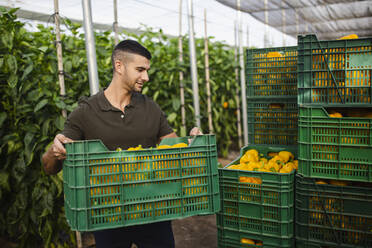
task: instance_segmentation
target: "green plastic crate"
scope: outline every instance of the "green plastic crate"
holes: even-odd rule
[[[253,247],[260,248],[291,248],[295,247],[294,244],[294,238],[280,238],[273,236],[268,235],[268,236],[257,235],[243,231],[239,231],[232,229],[223,227],[217,223],[218,231],[217,235],[218,237],[218,248],[249,248]],[[262,245],[257,245],[242,243],[242,239],[249,239],[262,242]]]
[[[267,157],[269,152],[277,152],[286,150],[296,154],[296,149],[285,147],[272,147],[265,145],[250,145],[241,149],[241,153],[239,157],[224,168],[219,168],[220,191],[221,197],[221,211],[218,218],[219,225],[222,227],[257,235],[263,238],[267,236],[281,238],[293,238],[294,232],[294,179],[295,171],[288,173],[274,173],[227,169],[227,167],[235,164],[239,164],[240,157],[249,149],[255,149]],[[262,184],[240,182],[240,177],[249,177],[258,178]]]
[[[339,186],[324,184],[315,184],[317,179],[307,178],[297,174],[296,179],[296,241],[300,247],[372,247],[372,190],[371,186],[365,187],[363,185],[357,186]]]
[[[280,47],[274,48],[252,49],[247,49],[247,63],[246,67],[247,93],[247,97],[251,99],[264,99],[297,97],[297,46],[291,47]],[[278,54],[273,56],[270,56],[274,53]]]
[[[298,130],[298,112],[297,98],[290,98],[279,100],[280,99],[254,100],[247,100],[248,124],[248,138],[249,144],[260,144],[286,146],[297,146]]]
[[[182,148],[156,149],[148,149],[132,151],[110,151],[98,140],[77,141],[66,145],[67,155],[63,169],[66,218],[72,230],[87,231],[99,230],[176,219],[194,215],[213,214],[220,210],[219,185],[218,181],[216,141],[214,135],[201,135],[194,138],[188,147]],[[171,145],[182,142],[188,143],[188,137],[163,139],[161,144]]]
[[[333,118],[329,116],[326,110],[322,107],[301,106],[299,116],[299,173],[308,177],[313,177],[331,179],[352,180],[357,181],[372,182],[372,118],[353,117]]]
[[[344,40],[319,41],[315,35],[302,35],[298,36],[298,104],[304,104],[337,106],[342,105],[359,106],[372,105],[371,97],[372,87],[371,83],[372,71],[372,38]]]

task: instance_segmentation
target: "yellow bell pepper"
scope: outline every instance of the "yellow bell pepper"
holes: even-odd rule
[[[341,186],[348,186],[348,183],[346,181],[334,180],[330,180],[330,184],[332,185]]]
[[[189,146],[185,143],[179,143],[175,144],[171,147],[174,148],[180,148],[187,147]]]
[[[265,163],[264,168],[271,172],[278,172],[281,166],[280,165],[280,164],[271,160],[272,161],[269,161],[266,165]]]
[[[298,160],[293,160],[294,166],[295,164],[295,169],[298,170]]]
[[[278,155],[276,156],[274,156],[271,160],[270,158],[269,163],[271,161],[276,162],[280,161],[284,163],[285,162],[285,158],[282,157]]]
[[[254,149],[251,149],[247,151],[240,159],[240,163],[241,163],[258,162],[259,160],[259,156],[258,151]]]
[[[340,38],[338,40],[353,39],[358,39],[359,38],[357,34],[349,34],[351,35],[347,35]]]
[[[252,171],[261,167],[261,164],[258,162],[250,162],[247,166],[247,170]]]
[[[242,238],[241,241],[241,243],[246,244],[253,244],[254,246],[255,242],[253,240],[245,238]]]
[[[136,147],[131,147],[127,149],[128,151],[139,150],[143,150],[142,145],[140,145]]]
[[[289,161],[294,159],[294,155],[290,152],[286,151],[283,151],[279,152],[278,156],[282,158],[283,158],[283,162],[285,163]]]
[[[172,148],[172,146],[168,145],[160,145],[156,148],[159,149],[165,149]]]
[[[232,165],[226,168],[231,169],[240,169],[241,168],[241,164],[236,164]]]
[[[268,52],[266,56],[268,57],[266,58],[272,58],[283,57],[283,55],[279,52]]]
[[[283,166],[279,171],[279,173],[289,173],[293,170],[292,166],[291,166],[287,164]]]

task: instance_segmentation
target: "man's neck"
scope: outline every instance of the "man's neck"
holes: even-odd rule
[[[110,103],[111,105],[121,110],[122,111],[124,111],[125,106],[126,106],[130,103],[131,99],[132,93],[121,87],[119,86],[121,86],[118,82],[114,82],[114,78],[108,87],[104,92],[104,94],[107,99]]]

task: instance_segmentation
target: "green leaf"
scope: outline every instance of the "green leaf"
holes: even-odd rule
[[[24,71],[22,76],[21,79],[21,80],[25,80],[23,79],[26,78],[29,73],[33,70],[33,64],[29,64],[31,65],[28,65]]]
[[[72,57],[72,67],[77,68],[79,65],[80,57],[78,55],[74,54]],[[111,59],[109,56],[108,58],[111,60]]]
[[[142,91],[142,94],[146,95],[148,93],[149,89],[149,87],[145,86]]]
[[[1,112],[0,115],[0,126],[1,128],[3,124],[7,117],[7,114],[5,112]]]
[[[39,227],[39,233],[43,239],[44,243],[45,243],[44,247],[48,247],[50,246],[51,238],[53,231],[52,225],[50,220],[48,218],[43,225]]]
[[[153,97],[154,101],[156,101],[159,95],[160,91],[156,91]]]
[[[178,111],[181,105],[180,99],[178,98],[173,98],[172,101],[172,105],[174,110],[177,111]]]
[[[12,73],[8,79],[8,84],[10,88],[15,88],[17,84],[18,80],[18,76],[17,75]]]
[[[186,128],[185,128],[182,126],[181,125],[180,131],[180,135],[181,137],[185,137],[186,135]]]
[[[72,68],[72,62],[69,60],[65,62],[64,65],[64,71],[67,72],[71,72]]]
[[[40,216],[38,217],[41,218],[48,216],[48,215],[52,213],[46,208],[44,208]]]
[[[0,58],[0,68],[4,67],[3,66],[4,60],[4,58]]]
[[[10,50],[11,50],[13,46],[13,42],[12,33],[10,32],[5,32],[7,33],[3,33],[1,39],[3,44]]]
[[[39,102],[37,104],[34,109],[34,113],[35,113],[44,107],[48,102],[48,100],[46,99],[44,99]]]
[[[41,132],[42,130],[42,136],[47,136],[48,134],[48,133],[50,122],[53,120],[49,119],[45,121],[44,121],[42,125]]]
[[[173,121],[177,118],[177,114],[173,112],[173,114],[172,112],[169,116],[168,114],[167,120],[170,122],[175,122]]]
[[[26,161],[25,161],[28,166],[31,162],[33,158],[34,153],[34,149],[36,145],[36,143],[33,143],[34,134],[30,132],[27,132],[24,139],[25,148],[24,152]]]
[[[40,185],[36,185],[33,189],[32,191],[32,195],[31,195],[33,200],[38,201],[39,201],[42,196],[43,193],[41,189]]]
[[[23,184],[21,187],[20,191],[18,191],[16,196],[16,200],[14,204],[14,207],[16,207],[20,210],[24,210],[26,209],[28,204],[27,205],[28,197],[28,192],[26,187],[24,183]]]
[[[52,181],[53,181],[57,188],[57,197],[58,197],[62,194],[63,190],[63,186],[62,182],[59,177],[58,175],[54,175],[52,176],[51,177]]]
[[[41,96],[39,90],[38,89],[30,91],[27,95],[27,100],[30,101],[35,102],[33,101],[38,101],[38,100],[40,97]]]
[[[18,185],[22,180],[25,175],[26,167],[26,165],[23,159],[21,158],[19,158],[15,163],[12,168],[12,176],[15,180],[15,181]]]
[[[63,130],[64,126],[65,120],[63,116],[58,116],[55,120],[55,124],[58,129],[59,130]]]
[[[38,48],[38,49],[44,53],[48,50],[48,46],[42,46]]]
[[[9,178],[9,173],[5,171],[0,171],[0,187],[6,190],[6,191],[10,191]]]

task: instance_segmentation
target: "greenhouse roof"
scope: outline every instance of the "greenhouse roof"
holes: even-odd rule
[[[295,38],[298,33],[315,33],[319,39],[326,40],[336,39],[349,34],[356,34],[360,37],[372,37],[372,0],[280,0],[266,0],[267,4],[265,9],[265,0],[240,0],[241,4],[240,8],[242,12],[248,13],[261,22],[265,23],[265,13],[267,10],[268,16],[268,25],[277,29]],[[219,2],[232,8],[237,9],[237,0],[216,0]]]
[[[165,34],[172,36],[178,36],[180,31],[179,28],[179,16],[180,12],[179,7],[180,0],[161,0],[157,1],[149,0],[117,0],[118,16],[118,25],[123,29],[130,32],[140,30],[144,30],[144,26],[155,28],[161,28]],[[204,37],[204,9],[207,9],[207,20],[208,36],[212,36],[214,41],[225,41],[231,45],[235,45],[234,34],[234,21],[236,21],[237,11],[215,0],[193,0],[194,28],[195,34],[197,38]],[[34,27],[36,23],[43,22],[53,26],[53,20],[51,16],[54,12],[54,1],[36,0],[0,0],[0,6],[21,8],[17,12],[17,16],[28,23]],[[242,15],[244,46],[263,47],[265,25],[248,14]],[[91,0],[92,18],[94,24],[94,28],[102,30],[112,29],[113,19],[113,0],[106,1],[98,0]],[[83,17],[82,0],[59,0],[60,16],[82,24]],[[291,37],[273,28],[269,28],[269,46],[289,46],[296,45],[296,38]],[[188,0],[182,0],[182,34],[188,34],[187,4]]]

